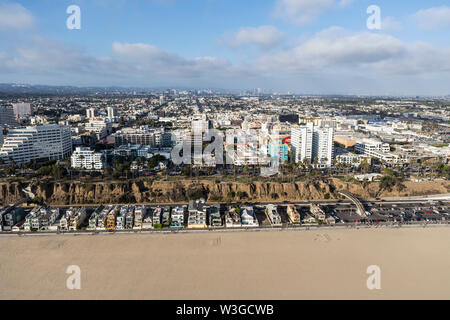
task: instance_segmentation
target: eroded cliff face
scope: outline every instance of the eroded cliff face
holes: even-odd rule
[[[63,183],[43,182],[31,186],[31,191],[49,205],[105,204],[122,203],[180,203],[202,196],[211,202],[245,201],[268,202],[334,199],[339,198],[337,191],[345,189],[362,198],[412,196],[435,194],[442,194],[450,192],[450,182],[441,181],[417,183],[409,182],[404,183],[407,188],[400,192],[395,188],[391,191],[380,191],[379,183],[346,183],[336,179],[325,181],[286,183],[265,182],[243,183],[216,183],[212,181],[192,181],[188,180],[177,182],[151,181],[132,181],[108,183]],[[0,203],[5,204],[14,203],[27,197],[23,189],[29,186],[25,183],[2,183],[0,187]]]

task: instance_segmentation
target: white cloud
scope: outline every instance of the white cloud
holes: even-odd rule
[[[235,48],[251,44],[259,46],[263,48],[268,48],[273,47],[279,44],[283,41],[284,37],[284,33],[273,26],[267,25],[257,27],[247,27],[239,29],[238,31],[229,37],[225,36],[222,37],[222,41],[228,46]]]
[[[91,67],[95,65],[95,58],[87,56],[75,47],[66,45],[41,37],[34,37],[29,43],[16,47],[4,60],[4,67],[11,70],[22,70],[29,69],[35,72],[46,72],[58,71],[58,72],[91,70]]]
[[[101,57],[88,55],[77,48],[36,36],[30,43],[11,48],[7,55],[0,55],[0,81],[10,82],[15,81],[23,82],[29,79],[43,83],[52,84],[56,81],[64,83],[84,85],[124,85],[131,84],[143,86],[167,84],[189,84],[196,85],[210,81],[214,83],[217,79],[227,77],[234,71],[228,60],[209,56],[203,56],[189,59],[149,44],[139,43],[129,43],[113,42],[111,56]]]
[[[313,37],[297,47],[272,54],[266,54],[256,61],[254,65],[258,70],[268,73],[282,73],[299,74],[313,72],[326,72],[333,69],[337,69],[355,73],[369,71],[384,74],[413,74],[435,72],[448,72],[450,68],[450,49],[439,49],[422,43],[408,44],[390,35],[366,32],[356,33],[351,33],[337,27],[333,27],[320,32]]]
[[[277,0],[274,14],[275,16],[284,20],[287,22],[301,25],[310,23],[316,20],[320,15],[338,5],[342,7],[350,5],[355,0]]]
[[[418,12],[413,15],[414,18],[419,27],[426,30],[432,30],[450,27],[450,7],[446,6],[442,6],[440,7],[434,7],[432,8],[419,10]]]
[[[114,42],[112,46],[112,56],[120,63],[127,66],[131,70],[135,72],[143,72],[165,77],[169,76],[192,77],[197,77],[202,76],[209,72],[213,73],[218,69],[226,68],[229,64],[228,60],[205,56],[192,59],[188,59],[173,53],[161,49],[153,45],[141,43],[128,43]]]
[[[0,5],[0,31],[5,30],[12,30],[10,29],[18,30],[25,30],[31,28],[34,24],[35,19],[31,13],[25,8],[22,5],[14,3],[5,3]]]
[[[40,37],[35,37],[28,43],[23,43],[0,53],[0,82],[29,82],[51,84],[93,85],[154,86],[213,87],[235,89],[253,87],[275,88],[284,92],[288,90],[307,93],[351,93],[401,94],[405,93],[418,94],[449,94],[447,84],[450,78],[450,48],[438,48],[425,43],[407,43],[387,34],[366,32],[351,32],[337,27],[333,27],[322,31],[289,49],[275,50],[253,59],[249,58],[239,64],[232,65],[227,59],[208,56],[188,58],[147,43],[131,43],[113,42],[110,56],[102,57],[87,54],[75,46],[70,46]]]

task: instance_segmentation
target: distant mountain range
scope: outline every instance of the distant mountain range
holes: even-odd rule
[[[104,87],[88,87],[66,86],[37,85],[10,83],[0,83],[0,95],[70,95],[103,94],[141,94],[162,93],[168,90],[187,91],[195,92],[200,90],[203,91],[210,91],[216,94],[238,94],[247,93],[250,91],[245,89],[240,90],[228,90],[217,88],[204,88],[168,87],[143,88],[141,87],[120,87],[116,86]],[[399,97],[391,96],[351,95],[335,94],[322,95],[317,94],[292,94],[295,96],[306,96],[329,97],[342,98],[346,97],[351,98],[418,98],[439,98],[450,99],[450,94],[448,95],[439,97],[435,96],[397,96]],[[274,94],[277,95],[284,95],[282,94]]]
[[[24,84],[18,84],[4,83],[0,85],[0,93],[13,94],[59,94],[100,93],[115,93],[113,92],[121,93],[144,92],[149,92],[154,90],[139,88],[106,87],[87,87],[65,86],[34,85]]]
[[[185,90],[189,91],[206,90],[210,90],[216,93],[223,93],[230,92],[229,90],[213,89],[178,88],[153,88],[131,87],[88,87],[66,86],[36,85],[8,83],[0,83],[0,94],[53,94],[57,95],[72,94],[110,94],[115,93],[119,94],[121,93],[125,94],[136,93],[147,93],[163,92],[170,89],[174,89],[180,91]]]

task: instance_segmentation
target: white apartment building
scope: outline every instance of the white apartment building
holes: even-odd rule
[[[194,150],[194,164],[201,165],[203,161],[202,151],[203,139],[204,133],[207,133],[209,126],[209,121],[207,121],[205,116],[203,115],[202,119],[192,121],[191,124],[192,127],[191,132],[192,145]]]
[[[108,121],[108,119],[98,118],[96,119],[92,119],[85,125],[85,129],[90,132],[94,132],[96,134],[98,139],[102,139],[108,136],[112,131],[112,126],[111,122]]]
[[[313,123],[309,123],[305,126],[292,128],[291,133],[291,144],[294,154],[296,163],[307,159],[310,164],[317,158],[319,166],[325,166],[330,167],[332,164],[334,153],[334,127],[314,127]]]
[[[94,119],[96,116],[96,110],[93,108],[88,108],[90,109],[86,109],[86,118],[89,119]]]
[[[83,147],[77,147],[73,153],[71,157],[71,164],[72,168],[91,170],[99,170],[103,169],[102,154],[95,152],[89,148]]]
[[[26,163],[35,160],[44,159],[55,160],[59,160],[69,156],[72,152],[72,146],[71,131],[69,126],[53,125],[45,125],[43,126],[32,126],[24,128],[10,130],[4,139],[4,143],[0,149],[0,156],[5,162],[9,162],[10,157],[17,164]]]
[[[107,107],[107,116],[108,120],[112,123],[114,122],[118,122],[117,109],[114,107]]]
[[[306,159],[311,163],[313,158],[312,154],[313,146],[313,133],[314,125],[310,123],[306,126],[292,128],[291,133],[291,144],[293,152],[294,152],[295,162],[298,163]]]
[[[334,153],[334,127],[323,127],[321,128],[315,128],[313,132],[313,162],[317,157],[319,165],[325,166],[327,167],[331,167],[333,159]]]
[[[371,157],[364,155],[347,152],[348,153],[343,153],[336,156],[336,162],[338,163],[350,165],[354,167],[357,167],[361,165],[361,164],[364,160],[368,162],[370,165],[371,161]]]
[[[364,139],[356,143],[355,148],[355,152],[384,161],[388,163],[404,163],[409,161],[409,157],[405,155],[402,155],[390,152],[390,148],[389,144],[380,142],[380,141],[369,139]]]
[[[372,152],[381,152],[386,153],[390,152],[390,148],[389,144],[374,140],[370,139],[364,139],[362,140],[357,142],[355,146],[355,151],[362,154],[366,154],[370,156]]]

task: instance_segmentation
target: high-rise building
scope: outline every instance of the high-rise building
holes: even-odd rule
[[[0,149],[3,143],[3,128],[0,124]]]
[[[0,150],[0,156],[7,164],[11,158],[17,164],[26,163],[35,160],[45,159],[52,160],[58,160],[70,156],[72,149],[71,129],[69,126],[55,125],[46,125],[42,126],[32,126],[24,128],[10,129]]]
[[[209,121],[205,119],[205,116],[203,116],[202,119],[192,121],[192,132],[191,130],[192,138],[192,143],[194,150],[194,164],[202,164],[203,158],[202,150],[203,142],[203,134],[207,132],[209,127]]]
[[[296,163],[307,159],[307,162],[311,164],[316,160],[318,161],[318,165],[330,167],[331,166],[334,154],[334,128],[330,127],[324,127],[316,128],[311,122],[306,126],[292,128],[291,141]]]
[[[18,119],[25,116],[32,116],[33,114],[33,106],[29,103],[15,103],[17,104],[13,104],[13,109],[15,117],[15,119]]]
[[[323,127],[321,128],[315,128],[313,135],[313,161],[317,158],[318,164],[323,165],[327,167],[331,167],[333,159],[334,153],[334,127]]]
[[[17,122],[15,121],[15,117],[13,108],[5,106],[0,106],[0,125],[5,126],[13,126],[17,125]]]
[[[298,127],[293,128],[291,132],[291,143],[292,149],[294,154],[295,162],[298,163],[307,159],[308,162],[311,163],[313,158],[312,152],[313,146],[313,133],[314,127],[311,123],[306,126]]]
[[[96,117],[96,112],[94,108],[88,108],[90,109],[86,109],[86,116],[88,119],[92,119]]]
[[[107,117],[110,121],[111,122],[116,122],[118,121],[117,110],[115,107],[107,107]]]

